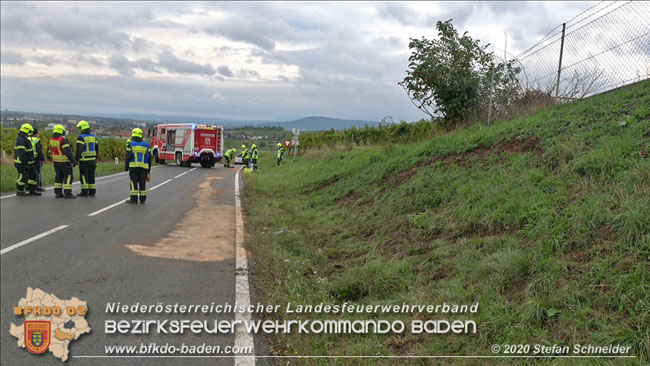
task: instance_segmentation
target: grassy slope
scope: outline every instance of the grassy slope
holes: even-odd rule
[[[15,182],[17,178],[17,172],[13,164],[1,164],[0,169],[1,182],[0,188],[1,192],[14,191],[16,188]],[[96,172],[96,177],[122,172],[125,164],[121,161],[117,166],[114,162],[99,162]],[[42,167],[41,174],[42,185],[45,186],[53,184],[55,175],[53,165],[52,163],[48,163]],[[74,174],[74,180],[75,182],[79,181],[79,172],[78,167],[73,168]]]
[[[650,362],[650,80],[630,87],[489,127],[475,126],[422,143],[317,153],[303,157],[280,168],[262,169],[256,174],[246,175],[244,201],[258,275],[252,278],[259,294],[266,303],[338,303],[349,301],[366,304],[406,303],[423,304],[480,302],[480,314],[469,316],[480,326],[476,335],[280,335],[270,340],[277,351],[301,354],[340,354],[486,355],[493,343],[629,345],[639,358],[630,364]],[[570,365],[576,361],[535,359],[527,363]],[[344,361],[361,364],[394,364],[396,360]],[[408,320],[417,317],[409,314],[373,317]],[[591,364],[621,364],[602,358]],[[277,318],[301,318],[295,315],[278,314]],[[288,227],[286,234],[274,235],[281,227]],[[333,364],[333,360],[311,360],[315,363]],[[317,319],[324,316],[305,315]]]

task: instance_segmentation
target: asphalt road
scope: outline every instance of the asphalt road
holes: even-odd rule
[[[93,330],[69,344],[70,356],[66,364],[77,365],[233,365],[233,358],[85,358],[79,356],[106,356],[106,345],[175,344],[233,346],[233,334],[135,335],[105,335],[105,319],[138,319],[233,319],[235,314],[141,315],[106,314],[107,303],[118,302],[125,304],[222,304],[235,302],[235,216],[234,203],[235,170],[218,167],[210,169],[169,166],[154,167],[146,204],[130,205],[122,202],[127,198],[129,189],[127,173],[103,178],[97,181],[97,196],[91,198],[55,199],[51,188],[40,197],[8,197],[0,199],[1,217],[1,291],[0,358],[2,365],[60,365],[61,361],[48,352],[38,356],[16,346],[17,339],[9,333],[10,323],[21,325],[25,318],[13,315],[13,307],[25,296],[27,287],[38,288],[63,300],[75,297],[87,302],[89,311],[85,318]],[[24,242],[56,228],[60,229],[30,242]],[[264,348],[256,339],[256,353],[260,354]],[[77,184],[72,191],[77,194],[80,188]]]

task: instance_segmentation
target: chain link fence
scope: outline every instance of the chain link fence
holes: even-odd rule
[[[508,118],[527,113],[534,109],[555,104],[584,98],[646,79],[650,78],[650,2],[642,1],[612,2],[601,1],[577,15],[567,22],[559,25],[553,29],[537,43],[515,57],[508,56],[510,63],[521,71],[517,74],[518,90],[506,100],[494,101],[494,110],[487,121],[503,118]]]

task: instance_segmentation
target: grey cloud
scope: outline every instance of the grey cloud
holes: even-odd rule
[[[32,58],[32,61],[38,63],[43,64],[49,66],[51,66],[57,63],[57,62],[53,57],[47,56],[36,56]]]
[[[131,63],[126,57],[119,55],[114,55],[109,58],[109,66],[117,70],[120,75],[129,76],[133,76],[135,73],[132,68]]]
[[[220,74],[227,77],[233,77],[234,75],[232,71],[225,65],[223,65],[219,67],[217,69],[219,73]]]
[[[12,51],[8,51],[2,50],[2,52],[0,55],[0,60],[3,64],[14,65],[22,65],[26,64],[27,60],[21,53],[16,52]]]
[[[403,25],[410,25],[416,23],[418,18],[418,13],[406,4],[397,2],[384,2],[379,4],[375,10],[379,16],[385,19],[395,20],[396,21]]]
[[[202,65],[194,62],[181,59],[177,57],[167,50],[160,53],[158,65],[161,67],[166,69],[171,72],[186,74],[195,74],[211,76],[215,74],[215,71],[210,64],[204,64]]]
[[[246,79],[251,78],[255,78],[260,77],[260,73],[254,70],[244,69],[240,69],[237,73],[237,77],[240,78]]]
[[[141,58],[131,63],[133,66],[143,70],[160,73],[160,71],[157,66],[157,63],[150,59],[145,58]]]

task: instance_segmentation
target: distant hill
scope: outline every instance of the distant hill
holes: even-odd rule
[[[332,128],[338,130],[340,130],[352,127],[362,127],[365,125],[376,125],[380,122],[357,120],[341,119],[317,116],[311,116],[291,121],[281,122],[271,124],[274,126],[278,126],[282,127],[286,130],[290,130],[296,127],[306,131],[328,130]]]

